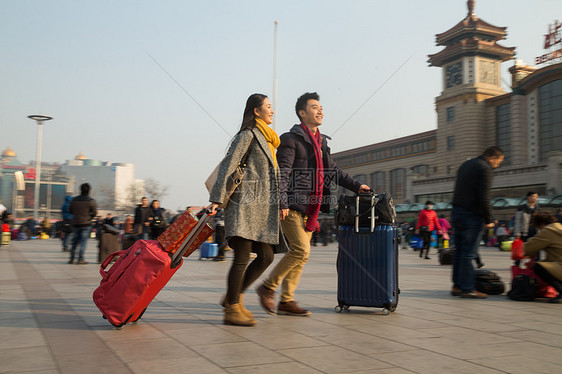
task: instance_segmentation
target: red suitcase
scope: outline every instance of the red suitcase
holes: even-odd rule
[[[113,253],[101,265],[100,272],[102,279],[99,287],[93,292],[93,299],[103,316],[113,325],[119,328],[130,322],[135,322],[139,320],[150,303],[183,263],[182,256],[198,239],[211,217],[205,214],[185,238],[175,253],[167,252],[157,240],[137,240],[134,245],[127,249]],[[120,256],[110,268],[106,270],[115,256]]]

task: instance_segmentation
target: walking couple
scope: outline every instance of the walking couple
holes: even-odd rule
[[[293,297],[309,255],[311,235],[316,226],[320,211],[329,213],[331,180],[354,192],[367,192],[370,188],[354,179],[338,168],[330,154],[326,136],[320,134],[319,127],[323,120],[323,110],[317,93],[306,93],[297,99],[295,110],[300,122],[280,137],[269,126],[272,122],[274,111],[267,96],[260,94],[252,94],[247,101],[240,130],[234,137],[227,153],[219,167],[217,179],[211,190],[209,210],[214,213],[217,207],[227,200],[227,181],[245,157],[245,170],[243,179],[230,198],[224,210],[225,236],[234,253],[234,259],[227,277],[227,294],[221,303],[224,307],[224,324],[251,326],[256,324],[255,316],[243,306],[243,294],[264,272],[273,261],[275,253],[287,252],[260,286],[256,289],[262,307],[267,313],[301,316],[310,315],[309,311],[298,306]],[[280,284],[282,289],[280,301],[275,312],[275,290]],[[249,264],[250,252],[256,252],[256,258]]]

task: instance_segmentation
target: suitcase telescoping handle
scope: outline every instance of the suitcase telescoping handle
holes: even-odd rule
[[[360,207],[360,196],[371,196],[371,208],[370,206],[371,214],[371,219],[370,221],[371,225],[370,229],[371,233],[375,231],[375,223],[376,219],[375,212],[375,207],[378,200],[372,189],[366,194],[358,194],[356,198],[356,204],[355,227],[355,232],[359,234],[359,229]]]
[[[193,243],[197,238],[199,234],[212,218],[208,209],[206,209],[203,215],[199,220],[195,226],[190,232],[179,247],[177,251],[173,254],[172,259],[172,266],[176,266],[180,262],[183,255],[187,250]]]

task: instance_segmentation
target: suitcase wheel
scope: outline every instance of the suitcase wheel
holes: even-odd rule
[[[133,321],[130,323],[136,324],[141,318],[145,312],[147,308],[145,308],[141,313],[138,318],[137,318]]]
[[[382,314],[386,316],[387,315],[389,315],[390,311],[389,309],[385,308],[382,310]]]
[[[335,312],[340,313],[343,311],[347,311],[349,309],[349,305],[338,305],[334,308]]]

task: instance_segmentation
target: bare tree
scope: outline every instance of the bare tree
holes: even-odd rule
[[[168,195],[169,186],[163,186],[160,182],[153,178],[147,178],[145,181],[145,194],[149,201],[156,200],[160,200]]]
[[[119,203],[119,209],[128,212],[132,212],[140,202],[139,192],[137,187],[135,183],[133,183],[128,186],[126,196]]]
[[[115,190],[111,185],[102,185],[97,187],[97,204],[99,209],[106,210],[113,210],[118,209]]]

